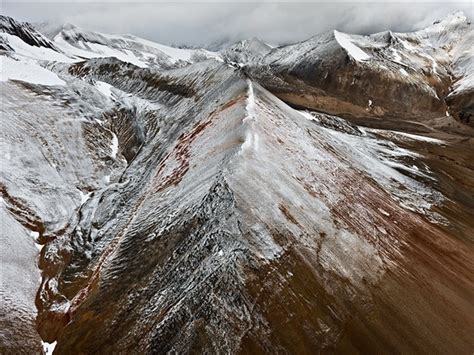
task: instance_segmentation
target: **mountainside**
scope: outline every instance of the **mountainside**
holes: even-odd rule
[[[169,47],[132,36],[94,33],[69,25],[42,33],[33,26],[1,15],[0,24],[1,98],[1,245],[2,276],[0,318],[0,353],[9,353],[298,353],[473,353],[474,309],[474,164],[472,28],[464,16],[458,12],[419,32],[403,34],[389,31],[365,37],[333,31],[296,44],[274,48],[255,38],[235,44],[219,52]]]
[[[276,48],[252,61],[241,60],[248,69],[250,75],[279,97],[296,106],[305,107],[335,114],[349,115],[357,117],[383,117],[387,119],[398,119],[401,115],[404,120],[425,120],[445,115],[452,115],[457,119],[472,125],[474,81],[472,75],[474,67],[472,43],[474,39],[470,23],[463,14],[457,13],[423,30],[412,33],[396,33],[389,31],[368,36],[350,35],[335,31],[314,37],[302,43]]]

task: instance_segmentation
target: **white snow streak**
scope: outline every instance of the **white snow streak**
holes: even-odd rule
[[[52,343],[42,342],[44,353],[45,351],[45,355],[52,355],[56,346],[57,342],[58,341],[56,341]]]
[[[404,69],[402,68],[399,69],[399,70],[401,74],[405,76],[409,76],[408,72]]]
[[[255,119],[256,115],[256,109],[255,96],[252,82],[249,80],[247,80],[248,86],[248,95],[246,109],[248,114],[247,118],[250,119]]]
[[[366,53],[354,44],[353,45],[352,38],[348,35],[334,30],[334,35],[336,40],[342,48],[344,48],[350,56],[354,58],[357,61],[363,61],[368,60],[372,57]]]
[[[256,119],[256,104],[254,91],[252,82],[247,79],[248,87],[246,107],[246,116],[243,120],[243,123],[248,126],[244,143],[243,143],[241,148],[242,152],[252,149],[255,151],[258,149],[258,142],[259,138],[257,133],[255,131],[254,123]]]
[[[81,199],[81,206],[85,204],[89,199],[92,194],[92,192],[88,192],[90,193],[85,194],[81,191],[79,190],[80,195]]]
[[[442,140],[425,136],[407,133],[395,131],[390,131],[393,133],[397,135],[400,135],[411,139],[414,140],[422,141],[437,144],[446,144],[446,142]]]
[[[109,84],[101,81],[96,81],[95,85],[98,90],[104,95],[109,98],[112,99],[112,93],[111,88],[113,87]]]
[[[112,139],[111,148],[112,152],[111,153],[111,157],[114,159],[116,159],[118,151],[119,145],[118,139],[116,134],[115,133],[111,131],[112,135]]]

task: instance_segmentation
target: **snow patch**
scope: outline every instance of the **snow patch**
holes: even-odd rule
[[[194,53],[194,50],[176,48],[156,43],[148,40],[133,36],[129,36],[134,41],[146,46],[156,49],[162,52],[170,58],[173,63],[180,61],[190,61]]]
[[[4,40],[12,47],[16,54],[33,59],[49,61],[53,61],[70,63],[78,61],[61,53],[49,48],[32,46],[26,43],[18,37],[5,33],[0,33],[0,38]]]
[[[248,85],[248,96],[247,101],[246,108],[248,115],[246,118],[251,119],[255,119],[256,115],[256,109],[255,96],[252,82],[249,80],[247,81]]]
[[[448,96],[448,97],[456,95],[460,93],[466,92],[474,88],[474,72],[472,72],[461,78],[453,85],[453,89],[454,89]]]
[[[407,76],[409,76],[408,72],[404,69],[402,68],[400,68],[399,71],[402,75]]]
[[[368,105],[366,109],[368,112],[371,108],[372,110],[373,105],[373,101],[369,99],[368,101]]]
[[[111,157],[114,159],[116,159],[118,151],[119,145],[118,139],[116,134],[115,133],[111,131],[112,135],[111,151]]]
[[[148,65],[135,56],[130,50],[121,51],[101,44],[88,42],[87,47],[92,51],[105,57],[114,57],[124,62],[127,62],[142,68],[148,67]]]
[[[309,112],[305,111],[296,111],[298,112],[302,115],[307,119],[312,121],[319,122],[319,119],[310,114]]]
[[[111,89],[113,87],[109,84],[101,81],[96,81],[95,85],[98,90],[105,96],[111,99],[112,99],[112,94],[113,96]]]
[[[57,342],[58,341],[54,341],[53,343],[44,342],[44,341],[42,342],[44,353],[45,351],[45,355],[52,355],[56,346]]]
[[[414,140],[422,141],[437,144],[446,144],[446,142],[442,140],[425,136],[407,133],[395,131],[391,131],[391,132],[397,134],[395,135],[400,135],[411,139]]]
[[[246,107],[246,111],[247,115],[242,121],[247,127],[245,140],[241,147],[242,152],[252,149],[255,151],[258,150],[258,143],[259,139],[258,135],[255,131],[253,122],[256,120],[256,107],[255,96],[252,82],[247,79],[248,87]]]
[[[363,61],[368,60],[372,57],[366,53],[358,47],[353,43],[353,39],[348,35],[344,33],[339,32],[335,30],[334,33],[335,38],[339,45],[346,50],[349,55],[357,61]]]
[[[92,192],[88,192],[90,193],[84,194],[80,189],[79,191],[81,199],[81,206],[87,202],[92,194]]]
[[[59,78],[56,74],[40,66],[33,60],[26,58],[22,58],[22,60],[16,60],[12,58],[4,56],[0,56],[0,81],[14,80],[18,80],[34,84],[49,85],[63,85],[66,83]]]

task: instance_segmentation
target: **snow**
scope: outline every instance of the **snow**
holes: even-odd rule
[[[96,81],[95,85],[98,90],[105,96],[111,99],[112,99],[112,93],[111,88],[113,87],[109,84],[101,81]]]
[[[404,69],[402,68],[399,69],[399,70],[401,74],[405,76],[409,76],[408,72]]]
[[[415,134],[396,131],[391,130],[373,129],[366,128],[366,130],[372,133],[380,134],[386,136],[390,137],[391,136],[400,136],[408,138],[412,140],[422,141],[435,144],[439,144],[441,145],[446,144],[446,142],[442,140],[435,138]]]
[[[305,111],[298,111],[302,116],[309,120],[310,120],[314,121],[319,122],[319,119],[310,114],[309,112]]]
[[[30,231],[30,236],[34,239],[35,245],[40,253],[44,245],[40,244],[39,244],[38,240],[39,234],[40,236],[39,232],[35,231]]]
[[[391,131],[391,132],[411,139],[414,140],[422,141],[437,144],[445,144],[445,141],[438,139],[424,136],[420,135],[413,134],[395,131]]]
[[[54,42],[57,47],[63,51],[71,56],[90,59],[91,58],[101,57],[98,54],[75,47],[68,43],[63,37],[61,33],[54,38]]]
[[[252,82],[249,80],[247,81],[248,85],[248,96],[246,108],[248,114],[247,118],[252,119],[254,119],[256,115],[256,109],[255,96]]]
[[[353,39],[348,35],[335,30],[334,32],[335,38],[339,45],[345,49],[349,55],[357,61],[363,61],[368,60],[372,57],[366,53],[354,44],[353,43]]]
[[[223,61],[219,54],[202,49],[185,49],[177,48],[160,44],[131,35],[113,35],[101,33],[85,32],[88,38],[96,38],[97,42],[91,39],[85,41],[79,40],[71,44],[66,38],[74,38],[81,30],[75,28],[70,29],[65,29],[54,38],[55,45],[63,51],[71,56],[85,58],[108,57],[115,57],[120,60],[131,63],[140,67],[148,67],[148,61],[153,62],[158,58],[162,56],[166,57],[168,61],[174,64],[178,62],[192,62],[192,57],[196,54],[200,54],[208,58],[212,58],[219,61]]]
[[[352,162],[356,167],[369,174],[383,188],[398,201],[401,206],[423,214],[437,222],[436,216],[435,212],[430,211],[431,207],[443,199],[441,194],[416,180],[410,177],[414,175],[426,178],[433,179],[433,177],[429,175],[429,171],[422,171],[417,167],[413,167],[412,163],[408,164],[420,155],[405,149],[401,148],[390,142],[369,136],[365,137],[356,136],[330,129],[324,128],[325,131],[329,133],[337,140],[333,142],[338,144],[341,151],[346,150],[345,154],[352,157]],[[371,129],[365,129],[369,132],[376,132],[383,135],[387,133],[391,134],[400,132]],[[420,139],[426,139],[430,141],[440,141],[433,138],[409,134],[410,137]],[[400,171],[401,170],[409,174],[405,174]],[[403,189],[399,188],[403,185]]]
[[[391,53],[392,51],[393,58],[392,56],[392,61],[398,64],[404,65],[403,60],[402,62],[402,57],[400,55],[399,51],[393,48],[390,48]]]
[[[148,40],[133,36],[129,36],[135,41],[145,46],[151,47],[157,49],[165,54],[170,57],[173,62],[181,61],[190,61],[194,52],[193,50],[176,48],[156,43]]]
[[[56,340],[55,342],[51,343],[46,342],[42,342],[43,348],[46,355],[52,355],[56,346],[57,342]]]
[[[92,192],[90,192],[86,194],[85,194],[81,191],[79,190],[80,195],[81,199],[81,205],[85,204],[90,198],[90,197],[92,194]]]
[[[381,208],[377,208],[379,212],[380,212],[384,215],[388,217],[389,215],[390,217],[390,213],[389,213]]]
[[[453,96],[460,93],[471,90],[474,86],[474,72],[471,72],[464,77],[459,80],[453,85],[454,89],[448,96]]]
[[[129,50],[121,51],[101,44],[88,42],[87,47],[92,51],[105,57],[114,57],[124,62],[127,62],[142,68],[148,67],[148,65],[139,59]]]
[[[33,60],[26,58],[22,58],[22,60],[16,60],[10,57],[2,56],[0,58],[0,81],[15,80],[25,81],[33,84],[50,85],[63,85],[66,83],[59,78],[56,74],[40,66]]]
[[[30,58],[35,59],[49,61],[65,62],[68,63],[74,62],[78,60],[76,60],[65,55],[57,51],[53,50],[49,48],[32,46],[22,41],[19,37],[15,36],[5,33],[0,33],[0,38],[5,39],[14,50],[16,54]]]
[[[241,145],[242,152],[252,149],[255,151],[258,149],[258,142],[259,138],[254,128],[254,122],[256,118],[256,107],[255,96],[252,82],[249,80],[247,80],[248,88],[246,107],[246,115],[242,122],[247,126],[245,142]]]
[[[373,102],[370,98],[368,101],[368,105],[367,110],[370,110],[371,109],[373,105]]]
[[[110,132],[112,133],[111,153],[111,157],[115,160],[118,152],[119,144],[117,136],[114,132]]]

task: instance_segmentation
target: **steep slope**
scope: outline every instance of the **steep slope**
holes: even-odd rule
[[[103,125],[105,121],[101,114],[102,108],[107,106],[107,102],[95,91],[79,83],[69,86],[56,86],[57,83],[31,82],[27,76],[28,83],[15,76],[16,81],[0,82],[2,104],[0,108],[1,118],[2,166],[1,170],[2,216],[2,331],[2,352],[11,353],[21,349],[25,353],[38,352],[41,347],[35,324],[36,310],[34,300],[36,291],[40,284],[40,275],[36,267],[38,250],[55,235],[63,233],[69,221],[76,214],[82,198],[91,190],[99,189],[107,184],[106,178],[124,167],[124,158],[114,157],[111,149],[113,134]],[[88,98],[83,100],[77,96],[76,91],[82,91]],[[31,67],[21,68],[23,73],[30,74]]]

